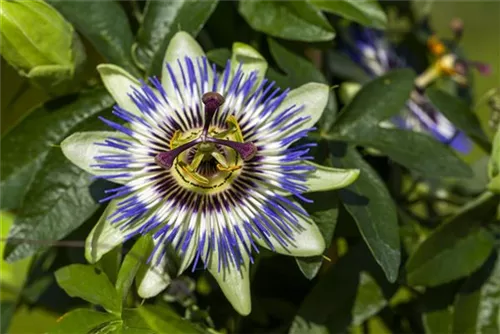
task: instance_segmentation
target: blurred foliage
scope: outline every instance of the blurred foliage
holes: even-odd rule
[[[151,1],[20,1],[1,0],[1,37],[1,210],[0,315],[1,333],[334,333],[496,333],[500,332],[499,195],[500,134],[497,130],[500,38],[499,2],[462,2],[346,0],[255,1],[179,0]],[[157,297],[142,301],[137,292],[152,245],[148,238],[125,242],[91,266],[85,261],[84,241],[105,209],[98,202],[113,184],[93,179],[62,156],[59,143],[73,132],[105,129],[98,116],[111,117],[112,98],[102,85],[96,67],[100,63],[115,63],[141,79],[161,74],[163,56],[170,39],[180,29],[192,34],[207,51],[208,59],[222,67],[232,56],[233,42],[244,42],[256,48],[270,64],[266,76],[282,88],[294,88],[310,81],[332,86],[326,110],[310,140],[319,143],[313,151],[316,162],[335,167],[361,169],[360,178],[348,188],[309,196],[315,203],[305,205],[328,244],[324,257],[293,259],[262,250],[251,270],[253,311],[247,318],[236,314],[211,276],[201,269],[172,280],[168,288]],[[427,41],[432,34],[453,40],[457,32],[448,26],[456,16],[463,21],[463,38],[455,53],[489,63],[492,74],[486,78],[468,72],[466,86],[443,76],[422,93],[445,117],[474,141],[474,152],[463,156],[429,135],[383,124],[402,110],[415,92],[415,80],[433,61]],[[357,58],[342,51],[345,43],[357,44],[345,36],[351,26],[375,28],[396,46],[397,52],[408,60],[406,66],[370,76]]]

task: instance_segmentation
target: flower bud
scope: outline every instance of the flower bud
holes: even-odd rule
[[[52,94],[62,94],[70,91],[76,82],[82,69],[85,58],[84,48],[73,28],[53,7],[41,0],[0,0],[0,35],[2,42],[0,46],[0,52],[6,61],[17,70],[20,75],[27,78],[36,86]]]

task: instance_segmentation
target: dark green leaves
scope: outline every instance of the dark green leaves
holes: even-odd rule
[[[380,150],[393,160],[408,168],[420,173],[424,176],[429,178],[450,177],[468,177],[472,176],[472,172],[469,166],[454,153],[450,148],[434,139],[428,135],[407,130],[378,128],[374,133],[369,133],[364,136],[352,140],[352,142],[366,147],[371,147]]]
[[[327,81],[319,69],[318,69],[309,61],[304,58],[297,55],[287,49],[272,39],[268,38],[269,49],[273,57],[276,61],[280,69],[286,73],[286,77],[271,69],[268,69],[267,77],[276,82],[281,88],[295,88],[300,86],[309,82],[315,82],[327,84],[329,83]],[[337,102],[332,90],[329,95],[328,103],[320,121],[321,128],[325,130],[329,129],[335,117],[337,109]]]
[[[158,75],[161,73],[162,63],[168,43],[175,33],[181,30],[190,34],[196,36],[217,6],[218,0],[193,1],[189,0],[166,0],[162,1],[147,1],[142,25],[139,30],[133,48],[133,53],[134,59],[139,66],[145,70],[147,75]]]
[[[491,145],[486,135],[482,129],[478,118],[467,105],[465,102],[441,90],[431,88],[426,91],[427,94],[432,103],[444,116],[467,135],[475,141],[487,152],[491,152]]]
[[[443,144],[434,139],[428,135],[404,130],[382,127],[378,124],[399,113],[405,105],[413,88],[414,73],[409,70],[397,70],[370,82],[364,86],[361,90],[343,110],[340,114],[331,131],[332,138],[345,140],[355,144],[377,149],[388,155],[393,160],[430,178],[445,177],[471,177],[471,170],[456,154]]]
[[[93,304],[101,306],[111,313],[120,315],[122,307],[121,299],[118,295],[113,285],[109,280],[106,274],[93,266],[89,265],[74,264],[61,268],[55,272],[56,279],[60,287],[65,290],[68,295],[72,297],[79,297]]]
[[[314,201],[313,204],[303,205],[309,214],[310,213],[311,217],[320,230],[325,240],[327,250],[329,246],[334,234],[339,211],[338,208],[338,198],[335,192],[331,191],[323,194],[322,192],[309,194],[308,198]],[[302,273],[309,279],[313,279],[317,274],[323,262],[323,258],[319,255],[314,257],[302,258],[297,258],[297,262]]]
[[[8,196],[1,196],[1,208],[14,208],[18,207],[35,174],[53,146],[59,144],[72,130],[76,126],[87,119],[112,106],[113,101],[107,92],[102,89],[95,89],[78,95],[78,100],[73,100],[59,108],[53,108],[48,104],[35,110],[16,127],[3,137],[1,143],[1,153],[2,163],[0,167],[0,189],[2,194],[8,194]]]
[[[97,1],[99,0],[83,1],[49,0],[48,2],[64,15],[63,16],[75,26],[77,30],[85,36],[108,62],[121,66],[134,75],[138,75],[138,71],[132,61],[130,50],[131,52],[133,37],[127,17],[124,11],[118,2],[114,1]]]
[[[299,56],[288,50],[283,46],[271,38],[268,38],[269,49],[273,57],[276,61],[280,69],[286,73],[286,77],[279,76],[278,72],[272,74],[271,79],[275,80],[281,88],[295,88],[309,82],[327,83],[326,79],[320,71],[309,61],[304,58]]]
[[[362,158],[353,148],[342,147],[333,147],[332,163],[337,167],[344,168],[357,168],[361,171],[357,180],[347,188],[339,190],[339,195],[347,210],[355,220],[360,232],[378,264],[382,267],[387,278],[390,282],[394,282],[397,278],[400,262],[400,244],[396,209],[388,191],[383,182],[377,174]]]
[[[307,1],[303,0],[290,1],[241,0],[239,4],[239,12],[253,29],[266,33],[272,36],[290,40],[315,42],[332,40],[335,35],[333,29],[321,12]]]
[[[325,0],[309,0],[312,4],[321,9],[344,17],[348,19],[364,25],[380,29],[384,29],[387,24],[387,17],[376,0],[337,0],[333,1]]]
[[[400,112],[408,99],[413,88],[413,82],[416,74],[411,70],[406,69],[392,71],[385,75],[366,84],[348,105],[341,112],[331,132],[350,138],[358,138],[362,137],[367,133],[375,132],[378,127],[378,123]]]
[[[435,230],[417,249],[407,262],[406,266],[408,283],[414,285],[437,286],[468,275],[480,267],[489,255],[493,246],[493,236],[480,225],[482,217],[486,217],[493,213],[499,199],[490,193],[486,193],[460,211],[460,212]]]
[[[469,277],[460,290],[455,301],[452,333],[498,333],[500,330],[500,304],[498,301],[500,297],[500,261],[497,253],[493,253],[490,257],[478,271]]]
[[[378,267],[373,261],[368,250],[363,245],[358,244],[336,264],[331,266],[328,271],[306,297],[301,305],[289,331],[290,334],[336,333],[344,332],[352,322],[359,324],[382,309],[387,303],[388,298],[393,292],[393,288],[386,283],[379,286],[383,281],[383,275]]]
[[[51,242],[62,239],[79,226],[97,210],[98,204],[92,197],[89,190],[89,186],[91,182],[91,175],[74,165],[66,159],[58,147],[51,149],[46,161],[35,176],[22,205],[20,211],[9,234],[9,239],[15,239],[6,247],[5,255],[6,261],[14,261],[30,255]],[[18,242],[25,239],[31,242]]]
[[[125,258],[121,267],[119,271],[118,276],[116,283],[116,288],[120,296],[125,300],[135,277],[140,268],[142,264],[146,263],[152,249],[152,241],[149,236],[145,236],[138,239],[138,240],[132,248]]]
[[[88,309],[76,309],[62,316],[57,325],[48,333],[53,334],[68,334],[66,333],[80,334],[95,333],[101,330],[108,330],[105,332],[112,332],[109,330],[113,327],[121,327],[121,320],[117,316]]]
[[[167,308],[153,305],[145,305],[135,309],[154,332],[159,333],[203,333],[203,331],[186,320],[181,318],[173,311]]]

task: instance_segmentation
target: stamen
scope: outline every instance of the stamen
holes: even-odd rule
[[[166,152],[162,152],[158,154],[155,158],[156,163],[162,167],[166,169],[170,169],[172,167],[174,159],[181,153],[186,150],[199,143],[203,140],[199,138],[196,139],[188,143],[182,145],[172,150]]]
[[[207,136],[209,127],[212,120],[219,107],[223,104],[225,100],[223,96],[216,92],[207,92],[202,97],[202,101],[205,105],[205,122],[202,134],[203,141],[205,141]]]
[[[218,139],[210,137],[209,136],[206,140],[210,142],[229,147],[233,149],[238,152],[244,161],[247,161],[251,159],[256,155],[257,151],[257,150],[256,146],[252,143],[251,142],[241,143],[233,141]]]

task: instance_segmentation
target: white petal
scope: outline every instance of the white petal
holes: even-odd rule
[[[185,32],[182,31],[175,34],[171,40],[167,48],[162,68],[162,75],[161,79],[162,85],[166,91],[169,98],[176,96],[173,81],[166,65],[168,63],[171,65],[173,72],[181,90],[182,88],[182,76],[181,71],[176,62],[179,60],[184,64],[184,58],[189,56],[196,66],[196,61],[201,57],[206,57],[205,53],[201,47],[192,36]],[[211,77],[213,75],[210,68],[208,72],[209,78],[208,82],[212,82]]]
[[[162,251],[157,251],[147,265],[146,270],[145,270],[138,274],[137,283],[138,295],[143,298],[150,298],[156,296],[166,288],[170,283],[171,279],[167,272],[169,264],[168,262],[169,258],[166,253],[158,264],[158,257],[161,255]],[[157,242],[162,242],[161,238],[153,239],[156,248]]]
[[[220,266],[220,272],[219,270],[218,253],[215,249],[211,254],[207,267],[210,272],[216,280],[225,296],[237,312],[245,316],[251,312],[251,298],[250,289],[249,266],[249,258],[247,254],[243,252],[244,263],[240,265],[239,270],[231,263],[228,267]]]
[[[97,131],[93,132],[76,132],[61,142],[61,148],[63,153],[73,164],[90,173],[97,176],[109,175],[110,176],[125,173],[129,170],[119,169],[105,169],[93,166],[94,165],[100,163],[94,158],[99,155],[108,154],[125,153],[122,150],[96,145],[96,143],[103,143],[105,139],[112,137],[130,140],[128,136],[119,132],[103,131]],[[130,179],[128,178],[112,178],[113,182],[124,184]]]
[[[291,90],[285,99],[273,114],[275,115],[279,115],[288,108],[293,105],[299,106],[304,104],[304,106],[300,114],[301,117],[307,116],[311,117],[307,121],[303,122],[300,126],[296,128],[296,132],[313,127],[320,118],[328,102],[330,88],[327,85],[318,83],[307,83],[293,90]]]
[[[251,72],[257,71],[257,83],[261,82],[265,75],[268,66],[267,62],[263,56],[256,50],[250,46],[243,43],[237,42],[233,44],[232,50],[231,67],[233,74],[238,68],[241,63],[241,68],[243,72],[248,76]]]
[[[124,242],[126,235],[130,232],[126,230],[123,231],[116,227],[111,225],[107,217],[117,210],[118,200],[112,200],[108,205],[106,209],[93,229],[86,239],[85,248],[85,257],[89,263],[95,263],[100,260],[102,256],[118,245]]]
[[[308,188],[307,192],[324,191],[337,189],[346,187],[352,183],[358,178],[360,171],[357,169],[341,169],[328,167],[319,165],[311,162],[305,161],[305,164],[313,166],[317,169],[308,176],[306,184]]]
[[[294,240],[286,248],[277,240],[271,236],[269,238],[274,247],[274,251],[281,254],[302,257],[314,256],[323,254],[325,247],[325,242],[321,233],[316,225],[311,218],[297,214],[296,217],[298,218],[300,226],[303,228],[303,231],[294,233]],[[255,238],[255,242],[264,248],[271,249],[263,239]],[[293,203],[301,208],[300,204],[292,200]]]
[[[141,85],[137,79],[120,67],[112,64],[99,64],[97,69],[106,88],[120,107],[134,114],[138,115],[142,114],[138,108],[128,95],[132,93],[134,88],[140,91]]]

